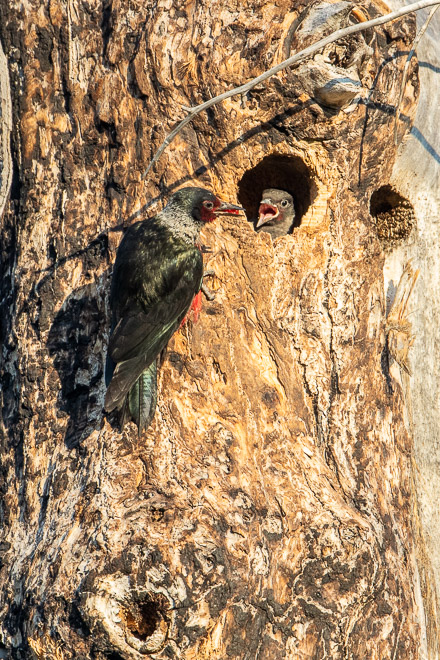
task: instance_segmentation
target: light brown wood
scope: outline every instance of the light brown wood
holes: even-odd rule
[[[15,658],[39,657],[137,659],[142,657],[200,659],[418,658],[422,639],[415,537],[418,533],[411,468],[411,426],[399,367],[386,347],[389,325],[383,278],[384,258],[396,245],[388,244],[381,220],[399,223],[401,205],[371,208],[371,196],[388,185],[397,153],[393,141],[393,111],[398,99],[405,52],[416,34],[413,17],[333,45],[297,70],[283,72],[243,98],[233,98],[194,120],[167,150],[145,183],[141,174],[184,106],[194,106],[261,73],[284,57],[287,41],[292,53],[314,40],[302,27],[308,2],[146,2],[123,0],[103,7],[76,1],[21,4],[1,1],[0,37],[9,61],[14,112],[13,140],[17,182],[2,222],[4,264],[2,491],[0,623],[4,652]],[[251,221],[263,189],[277,185],[291,189],[297,204],[297,228],[275,242],[244,218],[224,219],[207,228],[201,239],[210,248],[205,265],[216,272],[209,284],[217,296],[205,304],[198,324],[191,321],[172,338],[160,375],[158,410],[149,431],[139,438],[133,424],[121,431],[102,415],[104,367],[109,326],[108,293],[112,265],[124,225],[159,210],[173,191],[184,185],[202,185],[244,205]],[[358,96],[326,109],[315,100],[325,80],[339,79],[341,70],[360,84]],[[408,133],[418,102],[417,62],[413,62],[401,108],[400,132]],[[367,1],[361,11],[373,19],[384,7]],[[436,622],[433,618],[429,643],[435,647]]]

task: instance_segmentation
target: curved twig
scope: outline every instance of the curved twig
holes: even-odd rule
[[[439,5],[435,5],[431,10],[427,18],[415,37],[406,61],[403,72],[399,97],[396,108],[394,126],[394,142],[396,146],[398,143],[397,133],[399,114],[400,116],[400,109],[402,102],[407,79],[410,63],[419,43]]]
[[[440,4],[440,0],[422,0],[380,17],[344,28],[338,30],[271,68],[245,84],[223,93],[199,105],[193,107],[188,110],[188,114],[167,136],[157,151],[142,177],[144,179],[152,167],[158,160],[166,148],[186,125],[199,113],[233,96],[246,93],[252,88],[286,68],[303,60],[317,52],[327,45],[347,36],[394,20],[408,14],[427,7]]]

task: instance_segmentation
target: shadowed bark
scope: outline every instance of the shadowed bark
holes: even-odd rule
[[[142,182],[141,174],[184,107],[197,104],[252,77],[339,26],[361,19],[349,3],[261,2],[139,2],[128,0],[98,5],[77,0],[17,3],[0,0],[0,36],[8,61],[12,92],[14,180],[2,221],[2,425],[0,579],[0,620],[4,657],[121,658],[375,658],[419,658],[424,627],[416,558],[430,569],[419,533],[411,467],[411,414],[403,356],[412,339],[406,309],[393,307],[395,291],[384,291],[384,259],[410,239],[418,220],[412,205],[390,182],[397,150],[393,142],[393,120],[405,58],[415,34],[414,17],[329,45],[322,54],[193,119]],[[159,210],[172,192],[183,185],[201,185],[245,206],[248,218],[223,219],[204,230],[205,266],[216,273],[209,283],[217,296],[205,304],[197,324],[191,321],[173,336],[160,372],[158,408],[150,429],[139,438],[132,423],[121,430],[103,415],[104,369],[109,328],[108,292],[112,265],[124,225]],[[252,226],[264,188],[287,188],[296,200],[294,234],[275,240]],[[419,89],[417,64],[413,62],[406,86],[398,127],[404,140],[415,114]],[[431,612],[428,646],[433,654],[436,646],[435,598],[424,583],[421,592]],[[361,10],[371,17],[388,10],[381,2],[366,2]],[[416,276],[408,266],[408,287]]]

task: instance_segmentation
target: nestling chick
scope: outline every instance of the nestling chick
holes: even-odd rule
[[[290,233],[293,223],[295,215],[294,201],[292,195],[286,191],[272,188],[263,191],[262,199],[260,203],[258,220],[254,229],[264,231],[270,234],[274,238]]]

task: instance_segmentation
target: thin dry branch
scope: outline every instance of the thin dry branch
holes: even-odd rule
[[[361,23],[337,30],[330,35],[322,39],[271,68],[245,84],[223,93],[199,105],[188,109],[188,114],[167,136],[157,151],[142,177],[144,179],[167,147],[184,127],[196,116],[201,112],[226,99],[240,94],[244,94],[259,84],[288,67],[294,65],[319,51],[329,44],[349,35],[395,20],[410,13],[435,5],[440,5],[440,0],[422,0],[380,17]]]
[[[425,32],[433,16],[438,9],[438,5],[432,8],[427,18],[417,34],[414,40],[406,61],[403,72],[400,93],[395,113],[394,130],[394,140],[396,146],[398,143],[397,133],[398,121],[400,114],[400,109],[402,102],[411,60],[423,35]]]

